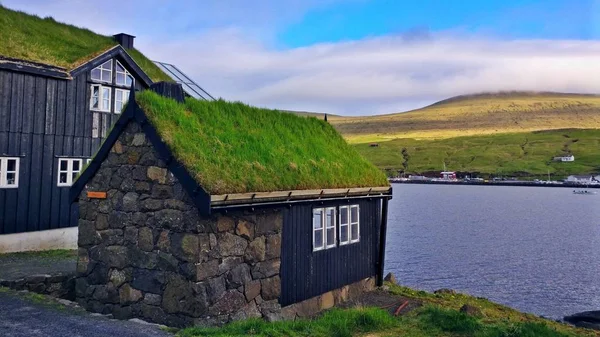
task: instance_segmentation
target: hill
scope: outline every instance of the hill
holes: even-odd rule
[[[360,117],[346,117],[332,116],[329,120],[344,136],[350,143],[362,143],[400,138],[431,139],[449,138],[459,136],[525,132],[561,129],[591,129],[600,128],[600,95],[523,92],[507,92],[459,96],[438,102],[423,108],[406,112],[383,115]]]
[[[328,121],[364,156],[380,168],[394,175],[398,171],[409,173],[441,172],[444,162],[449,170],[477,173],[483,176],[507,175],[536,177],[545,176],[548,172],[557,178],[573,174],[600,173],[600,95],[592,95],[538,92],[502,92],[459,96],[453,97],[416,110],[400,113],[363,117],[351,117],[331,116]],[[557,163],[551,161],[552,157],[570,153],[574,154],[576,161],[571,163]],[[378,147],[369,146],[376,142]]]

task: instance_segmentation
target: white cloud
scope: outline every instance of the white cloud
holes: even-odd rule
[[[287,49],[274,48],[273,40],[278,27],[285,26],[286,22],[300,19],[302,15],[320,2],[262,0],[249,8],[243,0],[224,9],[222,1],[185,2],[178,3],[158,1],[136,7],[136,11],[127,12],[121,17],[112,10],[104,12],[97,6],[106,2],[37,1],[26,3],[3,1],[7,6],[51,15],[60,20],[88,27],[106,34],[123,31],[137,34],[136,45],[152,58],[175,64],[190,75],[211,94],[231,100],[239,100],[256,105],[283,109],[317,111],[352,115],[397,112],[456,95],[485,91],[522,90],[600,93],[600,82],[597,77],[600,70],[600,41],[544,40],[505,40],[456,32],[429,33],[421,29],[397,35]],[[134,4],[123,2],[126,9]]]
[[[600,82],[594,74],[600,72],[600,42],[584,41],[556,41],[534,40],[506,41],[481,37],[456,36],[443,34],[434,35],[422,41],[410,41],[398,36],[379,37],[357,41],[318,45],[288,50],[275,50],[245,39],[238,31],[218,31],[167,43],[159,48],[148,45],[143,48],[159,58],[172,61],[190,74],[209,90],[228,99],[237,99],[254,104],[296,110],[313,110],[347,114],[366,114],[395,112],[456,95],[486,91],[514,90],[555,91],[590,93],[600,93]]]

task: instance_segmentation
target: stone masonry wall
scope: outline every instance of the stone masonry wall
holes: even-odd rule
[[[181,185],[167,169],[136,124],[130,123],[80,197],[79,242],[76,288],[76,297],[79,304],[91,311],[107,314],[123,319],[135,317],[171,326],[187,326],[193,324],[217,325],[234,320],[255,317],[279,319],[282,314],[278,299],[280,292],[279,266],[280,262],[282,216],[280,211],[246,214],[240,212],[202,218]],[[89,199],[86,191],[107,191],[107,199]]]

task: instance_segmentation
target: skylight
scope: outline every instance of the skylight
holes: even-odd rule
[[[181,71],[175,66],[171,64],[166,63],[157,61],[153,61],[156,65],[168,75],[176,82],[182,85],[183,89],[185,93],[197,99],[200,99],[212,101],[216,99],[212,96]]]

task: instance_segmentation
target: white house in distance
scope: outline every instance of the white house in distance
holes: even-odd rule
[[[570,156],[558,156],[553,158],[553,161],[564,162],[573,162],[575,159],[573,155],[568,155]]]
[[[594,176],[590,174],[591,175],[571,175],[567,177],[566,182],[577,183],[583,184],[587,184],[598,181],[597,179],[600,178],[600,176],[598,176],[594,177]]]

